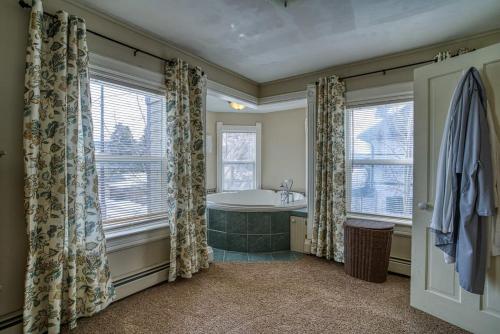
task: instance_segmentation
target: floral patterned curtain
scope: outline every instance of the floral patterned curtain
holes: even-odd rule
[[[452,55],[451,51],[449,50],[442,51],[437,53],[434,58],[435,62],[441,62],[451,58],[455,56],[457,56],[468,53],[473,51],[473,49],[467,48],[458,48],[455,53]]]
[[[346,217],[345,190],[344,121],[345,107],[345,84],[336,76],[320,78],[317,88],[316,136],[315,151],[315,204],[311,252],[319,257],[325,257],[341,263],[344,259],[344,244],[343,227]]]
[[[181,60],[176,59],[166,63],[167,136],[167,157],[168,161],[167,192],[167,199],[169,215],[171,248],[169,281],[173,281],[178,277],[189,278],[202,268],[209,268],[207,242],[205,163],[204,127],[206,79],[199,67],[191,67]]]
[[[450,51],[446,50],[447,51],[438,52],[434,58],[435,61],[437,62],[441,62],[447,59],[449,59],[451,58],[451,54]]]
[[[74,328],[78,317],[89,316],[103,309],[113,300],[114,293],[106,256],[105,242],[100,215],[97,191],[98,187],[95,165],[90,100],[87,45],[85,24],[83,20],[59,11],[55,18],[44,17],[41,0],[34,0],[30,20],[26,59],[24,125],[25,195],[25,211],[28,228],[29,247],[25,288],[24,333],[58,333],[62,324],[67,323]]]

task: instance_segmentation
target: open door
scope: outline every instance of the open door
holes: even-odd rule
[[[460,288],[454,265],[444,263],[442,252],[434,246],[434,235],[428,228],[432,215],[432,207],[434,200],[437,163],[443,129],[454,90],[464,70],[474,65],[480,72],[486,88],[490,107],[488,112],[492,113],[497,122],[497,132],[500,125],[500,43],[492,46],[441,62],[416,69],[414,77],[415,126],[414,204],[413,208],[411,302],[412,306],[475,333],[500,333],[500,257],[491,257],[487,275],[484,295],[480,296],[469,293]]]

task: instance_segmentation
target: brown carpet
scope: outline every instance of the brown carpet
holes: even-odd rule
[[[211,265],[210,269],[198,274],[192,280],[180,280],[172,284],[161,284],[117,302],[92,318],[81,319],[75,333],[467,333],[462,330],[445,322],[409,307],[409,290],[410,282],[408,278],[392,275],[382,284],[368,283],[345,275],[342,266],[309,255],[298,261],[265,263],[216,263]]]

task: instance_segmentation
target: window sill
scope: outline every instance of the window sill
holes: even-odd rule
[[[128,223],[112,226],[112,225],[104,227],[104,231],[106,240],[106,244],[108,253],[115,252],[124,249],[133,247],[163,239],[167,239],[170,235],[170,230],[169,225],[165,218],[160,219],[138,222]]]

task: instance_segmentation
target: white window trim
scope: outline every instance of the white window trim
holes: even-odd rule
[[[216,122],[217,134],[217,192],[221,192],[223,188],[222,185],[223,180],[222,175],[222,132],[243,132],[256,133],[256,189],[261,189],[261,141],[262,125],[259,121],[253,126],[231,125],[224,125],[223,122]]]
[[[141,221],[139,224],[130,222],[104,228],[107,250],[109,253],[128,248],[134,247],[157,240],[168,238],[170,234],[170,228],[169,224],[165,218],[156,220]]]
[[[346,110],[351,109],[356,107],[369,106],[380,104],[388,104],[413,100],[413,82],[402,83],[352,91],[346,93]],[[413,160],[395,160],[373,159],[354,160],[349,157],[349,149],[352,145],[351,140],[350,113],[346,111],[345,118],[345,165],[346,171],[350,170],[353,164],[384,165],[413,165]],[[381,220],[394,223],[400,225],[411,226],[412,222],[411,218],[398,217],[383,215],[367,214],[347,211],[346,218],[373,220]],[[350,209],[351,191],[349,177],[346,172],[346,208]]]
[[[105,57],[96,54],[92,54],[90,68],[90,76],[99,80],[110,82],[128,87],[156,93],[156,94],[165,95],[163,76],[157,73],[124,63]],[[127,218],[108,221],[102,226],[107,240],[109,240],[112,250],[115,243],[114,239],[118,239],[142,233],[150,233],[150,231],[160,229],[164,231],[163,233],[169,233],[169,226],[166,213],[164,214],[145,215],[140,217]],[[96,157],[101,161],[157,161],[161,159],[151,157],[128,157],[114,156],[109,154],[101,155],[96,151]],[[145,236],[143,242],[149,242],[149,236]]]
[[[405,82],[401,83],[388,85],[351,91],[346,92],[346,108],[358,107],[366,105],[385,104],[392,102],[398,102],[406,100],[413,100],[413,82]]]
[[[148,90],[160,94],[165,94],[164,75],[136,66],[120,61],[100,55],[95,53],[91,53],[89,66],[90,70],[90,74],[97,78],[113,82],[114,81],[120,84],[124,84],[130,87]]]

